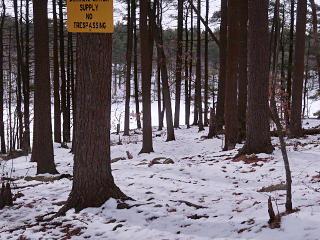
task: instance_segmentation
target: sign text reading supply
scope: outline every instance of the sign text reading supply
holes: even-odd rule
[[[111,33],[114,31],[113,20],[113,0],[67,0],[67,27],[69,32],[78,32],[101,33]]]

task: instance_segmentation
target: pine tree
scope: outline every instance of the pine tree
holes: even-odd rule
[[[183,0],[178,0],[178,21],[177,38],[177,42],[176,63],[176,85],[175,106],[174,127],[177,128],[179,127],[180,113],[180,108],[181,92],[182,72],[182,56],[183,44],[182,40],[183,32]]]
[[[140,0],[140,29],[141,47],[141,60],[142,80],[142,84],[143,118],[143,144],[140,153],[148,153],[153,152],[152,132],[151,111],[151,81],[152,67],[153,45],[154,45],[153,38],[153,30],[150,23],[148,25],[148,11],[154,11],[154,9],[150,10],[150,2],[147,0]],[[152,20],[149,21],[152,22]]]
[[[34,98],[34,121],[33,144],[32,158],[37,164],[37,174],[49,173],[54,174],[58,173],[55,167],[54,161],[52,136],[51,115],[50,81],[49,50],[49,35],[48,28],[47,5],[47,0],[34,0],[33,4],[34,26],[34,38],[35,60]]]
[[[238,134],[237,102],[237,90],[239,67],[239,55],[240,45],[239,41],[240,37],[240,31],[239,27],[240,23],[239,9],[239,5],[240,1],[229,1],[228,4],[228,23],[227,56],[227,64],[226,83],[225,87],[227,90],[225,93],[225,109],[224,113],[225,121],[225,143],[224,150],[230,150],[234,148],[237,142]]]
[[[111,108],[112,50],[112,34],[82,33],[78,35],[77,50],[78,57],[77,60],[77,102],[76,125],[74,155],[74,165],[73,184],[72,189],[64,209],[75,208],[76,212],[88,207],[100,207],[108,198],[123,199],[128,199],[115,184],[111,171],[110,156],[110,124]]]
[[[296,39],[294,61],[294,71],[293,75],[292,96],[292,109],[289,128],[291,137],[299,137],[303,135],[302,128],[301,114],[302,112],[302,93],[303,89],[304,67],[305,43],[306,20],[307,8],[307,0],[298,0],[297,7],[297,14],[296,35]]]
[[[270,51],[267,43],[269,39],[268,30],[268,0],[248,0],[248,14],[249,18],[248,37],[248,108],[246,130],[246,143],[242,150],[242,153],[250,154],[255,153],[270,153],[274,150],[271,144],[269,120],[268,92],[269,88],[269,57]]]
[[[225,101],[225,95],[226,73],[226,63],[227,51],[226,53],[227,47],[227,32],[228,10],[227,12],[228,7],[227,0],[221,0],[221,14],[220,33],[220,37],[219,60],[219,71],[218,94],[217,98],[216,119],[216,129],[220,131],[223,127],[224,123]]]

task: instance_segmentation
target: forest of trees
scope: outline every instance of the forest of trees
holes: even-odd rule
[[[123,101],[124,118],[121,135],[129,136],[134,128],[129,123],[133,113],[138,128],[142,129],[142,146],[140,154],[154,152],[152,131],[155,125],[161,130],[166,126],[166,141],[175,141],[175,130],[184,125],[188,128],[198,128],[207,139],[224,136],[223,151],[234,150],[237,143],[244,144],[237,156],[245,154],[273,153],[274,149],[271,140],[272,135],[279,137],[286,173],[287,194],[286,211],[292,211],[290,167],[284,137],[297,138],[310,133],[302,127],[302,120],[309,115],[307,99],[319,97],[320,81],[320,56],[318,28],[319,7],[314,0],[249,0],[241,1],[221,0],[221,8],[213,13],[209,11],[211,1],[191,0],[134,0],[120,1],[126,11],[121,13],[124,21],[116,23],[114,34],[82,33],[67,32],[66,20],[67,13],[66,0],[0,0],[0,133],[1,153],[11,158],[31,154],[31,161],[37,162],[37,174],[58,174],[54,160],[53,142],[59,143],[66,149],[71,141],[74,158],[73,186],[67,202],[57,216],[74,207],[77,212],[88,207],[99,207],[110,198],[125,200],[130,199],[115,183],[111,172],[110,155],[111,104]],[[176,27],[163,25],[163,19],[168,14],[162,11],[168,3],[174,6],[174,16],[170,16]],[[151,102],[157,102],[158,122],[152,122]],[[179,118],[182,111],[185,119]],[[319,134],[320,129],[312,132]]]

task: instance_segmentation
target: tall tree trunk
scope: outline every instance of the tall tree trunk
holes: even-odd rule
[[[29,7],[29,0],[26,0],[25,24],[25,54],[24,73],[23,84],[24,106],[24,123],[25,129],[23,143],[24,144],[23,149],[25,150],[25,154],[30,152],[30,119],[29,115],[30,115],[29,111],[30,103],[30,54],[30,36]]]
[[[58,173],[55,167],[54,161],[52,136],[51,115],[50,83],[49,49],[49,33],[48,28],[47,5],[47,0],[34,0],[33,4],[34,26],[34,38],[35,60],[35,73],[34,108],[34,124],[33,143],[32,158],[34,162],[37,162],[37,174],[49,173],[54,174]]]
[[[166,113],[167,133],[167,141],[171,141],[175,140],[174,129],[172,114],[171,100],[168,79],[167,62],[165,53],[163,47],[163,42],[161,34],[161,30],[160,27],[155,25],[155,39],[157,44],[157,48],[159,56],[159,61],[161,69],[162,86],[163,92],[163,99]]]
[[[285,41],[284,37],[285,23],[285,4],[283,4],[282,11],[282,15],[281,34],[280,41],[281,59],[281,68],[280,72],[281,76],[280,75],[281,81],[281,103],[282,109],[280,117],[282,117],[282,119],[285,119],[285,112],[287,108],[287,103],[285,93],[285,51]]]
[[[220,131],[223,127],[225,120],[224,122],[225,104],[225,87],[226,81],[227,47],[227,32],[228,10],[228,1],[226,0],[221,0],[221,14],[220,33],[220,37],[219,60],[219,71],[218,94],[217,98],[216,121],[216,129]]]
[[[67,136],[69,140],[69,142],[71,141],[71,137],[70,133],[71,129],[71,57],[72,51],[70,46],[72,41],[72,32],[68,32],[67,35],[67,69],[66,88],[66,120],[67,132]]]
[[[140,29],[141,47],[141,59],[142,81],[142,87],[143,109],[143,144],[140,153],[148,153],[153,152],[152,130],[151,113],[151,81],[152,67],[153,45],[153,31],[148,23],[148,13],[150,2],[147,0],[140,0]]]
[[[72,126],[73,124],[72,137],[72,151],[73,153],[75,139],[75,135],[76,117],[76,98],[75,79],[74,60],[74,47],[73,34],[71,40],[70,45],[70,49],[71,53],[70,57],[71,65],[71,88],[72,106],[72,115],[73,119]]]
[[[21,108],[22,100],[21,88],[22,78],[22,68],[23,70],[22,61],[22,54],[19,29],[18,18],[18,9],[17,0],[13,0],[14,6],[14,8],[16,36],[16,41],[17,61],[17,113],[19,126],[18,127],[19,131],[18,132],[18,137],[19,139],[18,146],[20,149],[23,145],[23,116]]]
[[[246,143],[242,150],[242,153],[250,154],[255,153],[271,153],[273,149],[270,136],[269,115],[268,97],[269,89],[269,44],[265,44],[269,41],[268,28],[268,9],[269,1],[263,0],[248,0],[248,7],[249,24],[248,33],[248,101],[248,114],[246,132]]]
[[[302,94],[303,88],[304,66],[305,44],[306,18],[307,10],[307,0],[298,0],[297,11],[297,15],[296,38],[295,50],[294,63],[294,70],[292,92],[292,108],[290,122],[290,133],[291,137],[299,137],[303,135],[302,128],[301,116],[302,110]]]
[[[240,45],[239,41],[240,37],[240,26],[239,1],[229,1],[228,4],[228,28],[227,51],[228,51],[227,58],[227,63],[226,84],[225,88],[229,90],[225,92],[225,143],[224,150],[229,150],[234,149],[237,142],[238,134],[237,99],[237,84],[239,68],[239,55]]]
[[[68,127],[68,122],[71,122],[67,120],[68,115],[67,112],[66,91],[66,79],[65,64],[65,60],[64,55],[65,57],[64,50],[64,30],[63,9],[63,0],[59,0],[59,40],[60,46],[59,44],[60,50],[60,67],[61,87],[61,110],[63,117],[63,142],[65,143],[70,141],[70,124]]]
[[[204,66],[205,70],[204,69],[205,76],[204,95],[204,126],[208,126],[208,83],[209,79],[208,72],[208,31],[205,31],[205,51],[204,56],[205,62]],[[208,26],[209,22],[209,0],[206,0],[206,23]]]
[[[317,11],[317,7],[314,1],[315,0],[310,0],[312,11],[313,30],[314,38],[314,44],[316,55],[317,66],[318,74],[318,80],[319,85],[318,87],[320,91],[320,49],[319,44],[318,31],[317,24],[318,26]]]
[[[54,67],[53,75],[54,97],[54,141],[58,143],[61,143],[61,119],[60,100],[60,94],[59,90],[60,86],[59,81],[59,69],[58,48],[58,26],[57,21],[56,4],[56,0],[52,0],[53,7],[53,59],[53,69]]]
[[[4,76],[3,65],[4,61],[3,42],[3,36],[6,11],[6,6],[4,0],[2,0],[2,5],[1,3],[2,9],[0,23],[0,128],[1,148],[1,153],[4,154],[6,153],[5,140],[4,124],[3,117],[4,110],[3,106],[4,102],[3,96],[4,90],[4,85],[3,87],[4,81]]]
[[[189,65],[190,59],[189,44],[189,40],[188,21],[188,10],[187,8],[185,19],[185,38],[186,36],[185,43],[186,41],[185,46],[185,123],[188,129],[190,126],[190,104],[189,87],[190,89],[189,82]]]
[[[124,135],[127,136],[129,135],[130,113],[130,102],[131,74],[131,67],[132,51],[133,31],[132,16],[131,18],[132,13],[131,8],[132,8],[130,2],[132,0],[127,0],[128,15],[127,20],[127,43],[126,62],[127,66],[126,73],[126,89],[125,106],[125,110]]]
[[[112,34],[80,33],[78,36],[77,51],[78,55],[77,60],[77,93],[76,124],[74,158],[73,184],[72,189],[66,204],[66,209],[74,208],[77,212],[88,207],[100,207],[108,198],[123,199],[128,199],[115,184],[111,171],[110,156],[110,125],[111,105],[112,57]]]
[[[190,23],[191,27],[190,32],[190,58],[189,75],[189,91],[188,95],[189,95],[189,103],[187,107],[189,108],[189,112],[190,112],[192,95],[192,87],[193,69],[193,52],[194,30],[193,21],[194,19],[193,14],[193,10],[191,7],[191,18]],[[196,119],[195,119],[197,114],[196,113],[196,108],[194,107],[194,124]],[[193,1],[194,0],[191,0],[191,4]]]
[[[140,129],[141,127],[140,113],[139,106],[139,93],[138,74],[138,70],[137,51],[137,44],[138,40],[137,35],[137,30],[136,11],[136,1],[134,0],[132,0],[133,15],[132,15],[134,27],[134,34],[133,39],[134,43],[133,47],[134,57],[134,76],[135,94],[135,102],[136,112],[137,128]]]
[[[200,14],[199,14],[197,18],[197,52],[196,71],[196,77],[195,96],[195,104],[198,114],[198,123],[199,131],[203,131],[204,129],[203,125],[202,106],[202,98],[201,89],[202,91],[201,84],[201,33],[200,18]],[[198,8],[199,12],[201,12],[201,0],[198,0]]]
[[[12,37],[12,30],[10,26],[9,31],[9,41],[8,52],[8,56],[9,80],[8,78],[9,83],[8,102],[9,121],[9,152],[11,152],[14,148],[13,134],[12,121],[12,81],[12,68],[11,55],[11,51],[12,45],[11,47]]]
[[[180,113],[180,108],[181,92],[182,72],[182,64],[183,38],[183,0],[178,0],[178,20],[177,39],[177,43],[176,64],[176,85],[175,106],[174,127],[177,128],[179,127]]]
[[[158,114],[158,131],[161,131],[163,128],[163,120],[164,108],[162,112],[162,100],[161,96],[162,92],[161,83],[161,62],[160,64],[161,58],[160,53],[157,47],[157,96]]]
[[[238,141],[240,142],[245,139],[246,129],[246,121],[247,99],[247,87],[248,83],[247,74],[247,49],[248,51],[247,44],[247,34],[248,12],[248,0],[243,0],[240,4],[240,52],[239,71],[238,94],[238,110],[239,132]]]
[[[289,44],[289,54],[288,65],[287,84],[287,111],[285,111],[285,115],[286,121],[287,126],[289,126],[290,118],[291,102],[292,86],[292,79],[293,59],[293,53],[294,33],[294,24],[295,16],[294,12],[295,0],[291,0],[290,22]]]

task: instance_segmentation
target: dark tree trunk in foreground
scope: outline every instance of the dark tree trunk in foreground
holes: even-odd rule
[[[224,119],[225,97],[225,93],[226,71],[226,61],[227,51],[226,53],[227,47],[227,7],[227,0],[221,0],[221,13],[220,34],[220,38],[219,59],[219,72],[218,93],[217,99],[216,120],[216,129],[220,131],[223,127],[224,123]]]
[[[314,44],[316,55],[317,64],[318,76],[318,81],[319,85],[318,87],[320,90],[320,51],[318,35],[318,30],[317,26],[318,22],[317,17],[317,6],[314,1],[315,0],[310,0],[311,5],[312,9],[312,14],[313,28],[314,40]]]
[[[130,121],[130,102],[131,74],[131,69],[132,49],[133,31],[132,24],[131,9],[132,7],[130,3],[131,0],[128,0],[127,9],[128,7],[127,22],[127,43],[126,62],[127,66],[126,73],[126,90],[125,105],[125,109],[124,130],[124,135],[127,136],[129,135]]]
[[[295,50],[294,63],[294,70],[292,92],[292,108],[290,122],[290,129],[289,127],[291,137],[299,137],[303,135],[302,128],[301,116],[302,108],[302,94],[303,86],[304,68],[305,38],[306,24],[307,4],[307,0],[298,0],[297,11],[297,15],[296,38]]]
[[[61,76],[60,74],[61,80],[61,111],[63,115],[63,142],[66,142],[65,143],[70,141],[70,120],[68,120],[67,108],[66,93],[66,79],[64,51],[64,31],[63,10],[63,0],[59,0],[59,40],[60,46],[59,44],[60,50],[60,68]]]
[[[226,83],[225,87],[227,91],[225,91],[225,112],[224,110],[225,118],[225,143],[224,150],[229,150],[234,149],[237,142],[238,134],[237,101],[237,83],[239,68],[239,55],[240,45],[239,41],[240,37],[239,20],[239,2],[233,1],[228,2],[228,29],[227,52],[228,50],[227,59],[227,64]]]
[[[268,1],[262,0],[257,1],[249,0],[249,30],[248,34],[249,40],[248,53],[249,65],[248,92],[248,114],[246,136],[246,143],[244,147],[245,153],[249,154],[254,153],[271,153],[273,149],[271,142],[269,130],[269,108],[268,103],[269,69],[269,45],[264,43],[269,41],[268,30]]]
[[[289,43],[289,53],[288,66],[287,85],[287,109],[285,112],[286,124],[289,125],[290,119],[291,102],[292,84],[292,80],[293,60],[293,52],[294,32],[294,22],[295,18],[294,9],[295,1],[293,0],[291,0],[291,5],[290,20],[290,24]]]
[[[58,143],[62,142],[61,141],[61,115],[60,106],[59,79],[59,69],[58,48],[58,28],[57,21],[56,4],[56,0],[52,0],[53,7],[53,59],[53,77],[54,99],[54,141]]]
[[[197,51],[196,70],[196,74],[195,93],[195,106],[197,110],[198,116],[198,123],[199,131],[203,131],[204,129],[203,124],[202,107],[202,103],[201,84],[201,32],[200,19],[200,15],[198,15],[197,20]],[[198,0],[198,10],[200,11],[201,4],[201,0]]]
[[[240,6],[240,52],[239,71],[238,94],[238,114],[239,128],[239,132],[238,141],[240,142],[245,139],[246,129],[246,121],[247,99],[247,86],[248,82],[247,75],[247,34],[248,12],[248,0],[242,0]]]
[[[249,22],[248,35],[248,82],[248,114],[246,132],[246,143],[242,150],[242,153],[250,154],[255,153],[270,153],[274,150],[271,144],[269,121],[269,107],[268,103],[269,77],[269,53],[270,55],[268,40],[269,42],[268,27],[268,0],[248,0],[248,7]]]
[[[183,44],[182,40],[183,36],[183,0],[178,0],[178,20],[177,39],[177,43],[176,64],[176,85],[175,106],[174,127],[177,128],[179,127],[180,113],[180,108],[181,92],[182,72],[182,52]]]
[[[138,74],[138,70],[137,51],[137,44],[138,40],[137,35],[137,30],[136,11],[136,1],[134,0],[132,0],[133,15],[132,15],[134,27],[134,32],[133,39],[134,43],[133,45],[134,63],[134,73],[135,99],[136,112],[137,128],[140,129],[141,127],[140,113],[139,100],[139,93]]]
[[[140,0],[140,27],[141,47],[141,59],[142,81],[143,119],[143,144],[140,153],[148,153],[153,152],[152,130],[151,115],[151,81],[152,67],[153,45],[153,31],[148,23],[148,14],[149,4],[147,0]]]
[[[77,212],[88,207],[99,207],[110,198],[123,199],[127,198],[115,184],[111,171],[110,156],[110,124],[111,102],[111,93],[112,65],[111,61],[112,51],[112,34],[105,34],[83,33],[78,35],[77,52],[78,52],[77,65],[77,100],[76,117],[76,141],[74,153],[73,187],[66,204],[67,209],[74,208]]]
[[[34,126],[33,141],[32,160],[37,162],[37,174],[49,173],[54,174],[58,173],[55,167],[54,161],[52,136],[51,115],[50,83],[49,49],[49,35],[48,28],[47,5],[47,0],[34,0],[33,4],[34,24],[34,38],[35,60],[35,77],[34,84],[35,88],[34,93]]]
[[[4,154],[6,153],[5,140],[4,124],[3,117],[3,113],[4,113],[3,109],[4,99],[3,101],[4,85],[3,87],[4,81],[4,75],[3,66],[4,60],[3,62],[4,57],[3,46],[3,32],[5,20],[6,8],[4,0],[2,0],[1,4],[2,8],[0,23],[0,128],[1,148],[1,153]]]

